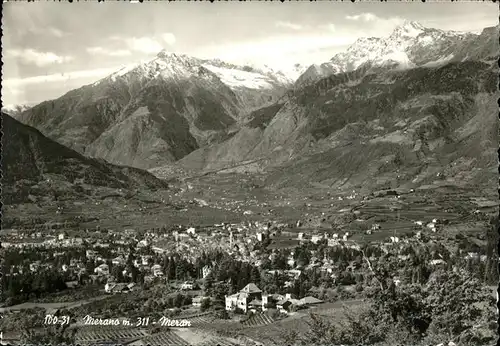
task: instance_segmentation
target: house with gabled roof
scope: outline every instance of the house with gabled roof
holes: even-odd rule
[[[242,289],[238,293],[225,297],[226,305],[226,310],[233,311],[237,308],[243,310],[241,311],[247,312],[249,307],[249,302],[255,301],[256,302],[260,302],[260,306],[262,306],[262,292],[254,283],[250,283]]]
[[[261,295],[262,293],[262,291],[253,283],[249,283],[249,284],[244,287],[244,288],[240,290],[240,292],[249,294],[250,295]]]
[[[323,301],[311,296],[307,296],[301,299],[300,300],[301,305],[313,305],[322,303]]]

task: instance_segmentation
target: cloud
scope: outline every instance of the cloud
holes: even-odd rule
[[[104,68],[89,70],[84,70],[74,71],[67,73],[61,73],[49,75],[36,76],[32,77],[24,78],[15,78],[7,79],[2,82],[3,86],[10,88],[14,90],[20,87],[31,85],[41,84],[55,82],[61,82],[70,80],[74,79],[95,78],[104,77],[118,70],[121,67],[114,67],[110,68]]]
[[[111,36],[109,39],[111,40],[124,42],[129,51],[134,51],[149,54],[153,53],[157,53],[161,51],[164,47],[160,42],[164,42],[171,46],[175,44],[176,38],[174,34],[166,32],[159,36],[161,41],[153,38],[147,37],[139,37],[125,38],[117,36]],[[125,50],[121,50],[121,56],[123,56]],[[97,53],[97,50],[94,50],[94,53]]]
[[[362,13],[362,14],[350,16],[351,15],[347,15],[346,18],[348,20],[357,21],[361,21],[368,22],[376,20],[380,18],[371,13]]]
[[[145,53],[156,53],[162,50],[163,49],[162,45],[155,40],[147,37],[142,37],[140,38],[133,38],[125,39],[125,41],[129,49],[140,52]]]
[[[129,50],[122,49],[120,50],[112,50],[101,47],[90,47],[86,49],[89,54],[96,55],[101,55],[114,57],[129,56],[132,54]]]
[[[294,30],[302,30],[304,27],[302,25],[296,24],[290,22],[286,22],[280,21],[275,24],[276,27],[291,29]]]
[[[323,26],[325,27],[324,28],[329,31],[331,32],[335,32],[336,30],[336,26],[333,24],[328,24]]]
[[[161,36],[164,42],[168,44],[169,45],[174,45],[176,41],[176,38],[174,34],[170,33],[165,33],[161,35]]]
[[[339,35],[332,35],[328,32],[321,35],[286,35],[268,38],[263,40],[243,42],[236,44],[219,45],[207,47],[196,55],[208,58],[216,57],[236,63],[244,63],[247,61],[257,60],[265,63],[271,66],[273,64],[290,63],[296,60],[297,54],[301,54],[304,52],[315,52],[323,50],[334,50],[342,48],[353,43],[357,38],[357,36]]]
[[[60,56],[52,52],[40,52],[36,50],[32,49],[12,49],[6,51],[6,54],[11,57],[19,59],[26,64],[33,64],[39,67],[41,67],[53,64],[60,64],[71,61],[75,58],[69,56]]]
[[[68,35],[68,34],[56,28],[52,27],[51,27],[47,29],[48,33],[49,33],[53,36],[59,38],[61,38]]]
[[[362,37],[367,35],[374,36],[383,36],[388,34],[392,32],[396,26],[403,24],[405,20],[399,17],[393,17],[385,18],[379,17],[371,13],[362,13],[358,15],[347,15],[345,18],[350,21],[361,22],[365,23],[365,26],[361,27],[360,25],[360,33]]]

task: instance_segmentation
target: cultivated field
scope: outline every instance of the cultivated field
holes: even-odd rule
[[[149,335],[148,331],[141,329],[112,326],[86,326],[84,327],[79,327],[77,331],[76,338],[77,343],[88,344],[95,344],[99,342],[112,341],[119,343],[129,342],[134,340],[138,340]]]

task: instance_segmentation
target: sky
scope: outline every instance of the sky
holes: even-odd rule
[[[425,26],[447,30],[476,31],[498,24],[498,5],[490,2],[397,2],[393,3],[365,2],[276,2],[136,2],[80,2],[76,3],[42,2],[3,2],[3,23],[2,52],[3,56],[2,101],[3,105],[22,104],[34,104],[61,96],[68,91],[96,81],[129,64],[151,60],[161,49],[203,58],[215,58],[234,63],[266,64],[274,68],[286,68],[296,63],[307,65],[325,62],[354,42],[359,37],[388,36],[396,26],[407,20],[416,21]]]

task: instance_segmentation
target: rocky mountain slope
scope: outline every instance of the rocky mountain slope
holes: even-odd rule
[[[406,69],[421,66],[432,66],[454,61],[496,59],[498,55],[497,48],[498,44],[494,42],[495,32],[498,33],[498,28],[487,28],[480,34],[447,31],[431,28],[427,28],[416,22],[408,21],[395,29],[389,37],[375,38],[360,38],[344,52],[338,53],[331,60],[320,65],[312,65],[297,79],[296,86],[308,84],[335,73],[347,72],[362,68],[366,71],[376,68]]]
[[[157,189],[168,188],[167,184],[147,172],[135,168],[113,165],[101,159],[94,159],[86,157],[44,136],[37,130],[21,123],[2,112],[2,168],[3,172],[2,185],[2,198],[4,204],[12,204],[62,198],[67,199],[84,199],[89,196],[99,187],[107,189]]]
[[[33,126],[49,137],[84,154],[105,159],[113,163],[122,164],[143,168],[150,168],[178,160],[199,147],[223,140],[243,116],[253,110],[275,102],[282,96],[292,81],[280,73],[269,69],[258,70],[254,67],[241,67],[225,63],[219,60],[203,60],[188,56],[161,51],[152,61],[124,68],[97,82],[72,91],[56,100],[44,102],[22,113],[19,119],[28,125]]]
[[[356,71],[334,75],[292,92],[288,96],[286,102],[256,111],[244,127],[225,142],[197,150],[180,160],[183,167],[203,169],[208,171],[236,165],[241,170],[265,170],[274,172],[269,179],[269,183],[282,186],[298,186],[307,182],[346,187],[359,184],[384,185],[424,184],[433,181],[439,172],[439,179],[446,177],[465,183],[471,179],[478,181],[491,179],[488,174],[495,173],[498,132],[497,115],[497,83],[498,73],[496,64],[476,61],[451,62],[443,66],[396,70],[366,74]]]
[[[178,161],[183,168],[210,171],[247,171],[272,172],[268,180],[269,184],[281,186],[303,186],[304,182],[325,186],[344,187],[363,185],[386,187],[433,183],[437,179],[443,182],[484,184],[491,181],[496,169],[496,150],[498,138],[497,107],[498,92],[497,87],[498,27],[484,29],[480,35],[455,33],[425,28],[414,22],[408,22],[396,29],[388,39],[361,39],[346,52],[336,56],[330,63],[338,67],[327,72],[328,76],[301,84],[299,80],[294,88],[275,104],[255,111],[245,118],[245,125],[224,142],[211,145],[196,150]]]

